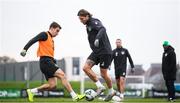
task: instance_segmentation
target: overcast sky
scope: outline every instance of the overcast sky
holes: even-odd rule
[[[179,0],[0,0],[0,55],[7,55],[12,57],[19,61],[38,60],[36,56],[36,50],[38,46],[38,42],[34,45],[28,50],[27,57],[24,58],[19,56],[20,51],[22,50],[24,46],[29,40],[40,32],[47,31],[51,22],[54,21],[58,22],[62,27],[60,34],[55,38],[55,58],[59,59],[65,57],[78,56],[86,58],[91,52],[87,39],[87,35],[86,33],[85,26],[81,24],[77,16],[77,12],[81,9],[87,9],[95,17],[101,20],[106,29],[113,49],[115,48],[115,40],[118,38],[122,38],[123,46],[128,49],[133,59],[135,64],[143,64],[147,65],[151,63],[161,63],[163,49],[162,44],[164,40],[168,40],[176,50],[178,57],[178,61],[180,58],[180,30],[179,26],[180,22],[179,20],[180,14],[179,5],[180,7]]]

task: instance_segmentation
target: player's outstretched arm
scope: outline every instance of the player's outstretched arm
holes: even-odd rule
[[[38,41],[43,41],[47,40],[48,37],[46,33],[44,32],[42,32],[36,36],[29,41],[24,47],[20,54],[20,55],[24,57],[25,56],[27,51],[32,45]]]
[[[131,67],[131,73],[134,73],[135,69],[134,71],[134,64],[130,54],[127,49],[127,56],[129,60]]]

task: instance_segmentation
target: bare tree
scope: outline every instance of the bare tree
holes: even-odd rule
[[[11,58],[7,56],[4,56],[0,57],[0,64],[11,63],[13,63],[17,61],[13,58]]]

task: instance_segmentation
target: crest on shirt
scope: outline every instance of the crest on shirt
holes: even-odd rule
[[[118,52],[117,53],[116,51],[115,56],[118,56]]]
[[[127,75],[125,74],[127,73],[123,72],[123,76]]]
[[[168,54],[169,53],[165,53],[165,58]]]
[[[125,51],[121,51],[121,54],[124,55],[125,53]]]
[[[103,66],[105,65],[103,61],[100,65]]]
[[[95,24],[97,25],[98,23],[96,20]]]

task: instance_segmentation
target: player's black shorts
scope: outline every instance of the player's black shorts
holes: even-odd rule
[[[41,71],[45,76],[46,80],[48,80],[50,78],[54,77],[55,72],[60,68],[58,67],[55,60],[53,59],[55,58],[44,56],[42,57],[40,57],[40,67]]]
[[[100,68],[107,69],[108,69],[111,63],[111,56],[112,58],[111,54],[104,54],[98,55],[92,52],[89,56],[88,59],[89,59],[95,62],[95,63],[97,66],[100,62]]]
[[[126,69],[120,69],[122,68],[118,69],[115,69],[115,78],[118,79],[120,77],[125,77],[126,75]]]

